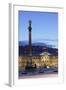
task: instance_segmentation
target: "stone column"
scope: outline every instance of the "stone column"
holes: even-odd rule
[[[32,27],[31,26],[31,22],[32,24],[31,20],[29,20],[29,24],[28,29],[29,33],[28,38],[29,36],[28,40],[29,39],[28,43],[29,41],[29,51],[28,55],[29,59],[27,62],[26,70],[27,69],[28,70],[32,70],[33,66],[32,65],[32,46],[31,33]]]

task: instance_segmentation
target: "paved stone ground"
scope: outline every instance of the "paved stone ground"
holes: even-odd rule
[[[37,69],[29,71],[24,70],[22,71],[23,70],[19,71],[19,77],[30,76],[41,75],[45,75],[58,73],[58,68],[41,68]]]
[[[53,73],[51,74],[42,74],[38,75],[26,76],[20,76],[19,79],[26,79],[33,78],[31,79],[42,78],[47,78],[52,77],[50,78],[58,77],[58,73]]]

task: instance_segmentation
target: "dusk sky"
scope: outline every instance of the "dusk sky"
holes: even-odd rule
[[[58,13],[54,12],[42,12],[28,11],[19,11],[18,14],[18,28],[19,26],[18,30],[19,36],[19,41],[22,41],[27,40],[28,42],[28,21],[31,20],[32,22],[32,41],[35,42],[41,42],[46,43],[51,45],[55,45],[57,48],[58,40]]]

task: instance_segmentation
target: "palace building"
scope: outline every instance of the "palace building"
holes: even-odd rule
[[[50,48],[50,49],[48,49],[48,51],[44,50],[43,51],[39,51],[39,49],[36,46],[35,48],[37,48],[37,50],[34,49],[34,47],[33,48],[34,49],[33,51],[34,53],[32,53],[32,66],[36,66],[36,68],[40,68],[40,67],[47,67],[48,69],[49,67],[58,67],[58,50],[57,49],[52,49]],[[19,55],[19,69],[25,69],[25,68],[29,59],[29,56],[28,56],[28,51],[25,51],[26,49],[22,52],[22,54]],[[34,50],[35,50],[35,51]]]

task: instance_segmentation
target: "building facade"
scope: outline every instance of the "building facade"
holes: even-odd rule
[[[53,55],[47,52],[44,52],[39,55],[33,55],[32,58],[32,66],[36,66],[36,68],[45,67],[58,67],[58,55]],[[24,70],[26,66],[29,59],[29,56],[25,55],[21,55],[20,57],[19,55],[19,62],[18,60],[19,64],[19,70],[23,70],[22,69]]]

